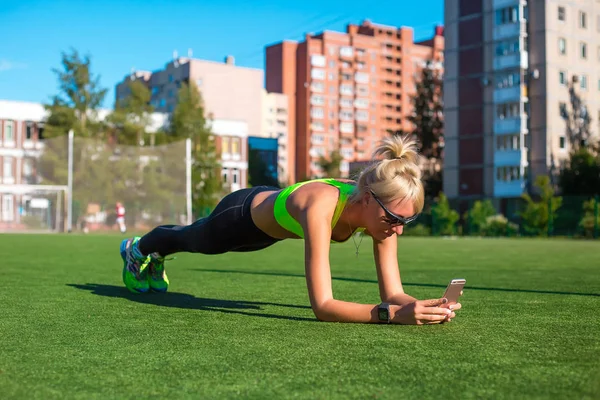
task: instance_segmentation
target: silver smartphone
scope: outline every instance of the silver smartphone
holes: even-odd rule
[[[457,303],[459,299],[461,291],[462,291],[467,280],[463,279],[453,279],[448,285],[444,294],[442,297],[448,299],[448,304]]]

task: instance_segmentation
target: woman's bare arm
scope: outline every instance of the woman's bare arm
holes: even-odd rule
[[[405,293],[402,286],[397,257],[397,244],[398,236],[394,234],[384,240],[380,241],[373,239],[373,243],[374,259],[377,271],[378,281],[381,301],[393,304],[403,305],[415,302],[417,299]]]
[[[303,226],[305,239],[305,271],[310,302],[315,315],[319,320],[335,322],[378,322],[377,313],[377,305],[360,304],[333,299],[329,258],[331,234],[331,221],[334,207],[328,204],[327,196],[315,198],[310,206],[305,211],[299,222]]]

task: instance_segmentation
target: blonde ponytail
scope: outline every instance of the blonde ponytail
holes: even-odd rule
[[[362,171],[357,180],[357,190],[351,197],[350,201],[358,201],[368,189],[372,190],[385,202],[390,202],[402,199],[410,200],[414,205],[415,213],[420,213],[424,206],[424,189],[421,180],[421,170],[419,166],[421,157],[418,153],[417,141],[406,134],[405,136],[395,136],[383,139],[373,153],[374,162]]]

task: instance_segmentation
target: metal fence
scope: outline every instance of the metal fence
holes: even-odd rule
[[[116,203],[121,203],[125,210],[125,224],[128,230],[142,231],[159,224],[188,224],[191,219],[191,168],[190,141],[182,141],[159,146],[147,147],[112,145],[104,141],[70,136],[45,139],[37,151],[26,153],[22,161],[24,165],[21,182],[14,185],[2,185],[2,199],[12,199],[10,206],[4,204],[2,220],[11,220],[2,230],[28,232],[107,231],[118,230]]]
[[[415,223],[406,227],[404,234],[416,236],[446,236],[537,237],[600,238],[600,198],[596,196],[558,196],[549,200],[533,199],[532,203],[522,199],[504,199],[492,198],[476,200],[448,200],[444,198],[437,199],[428,205]]]

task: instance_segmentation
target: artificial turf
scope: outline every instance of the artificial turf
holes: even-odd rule
[[[117,249],[122,236],[46,235],[0,235],[0,397],[4,399],[210,398],[403,399],[600,398],[600,242],[564,240],[400,238],[399,259],[405,291],[420,299],[440,297],[450,278],[467,278],[461,310],[451,323],[433,326],[414,326],[325,323],[316,320],[310,308],[303,273],[303,242],[285,241],[257,253],[234,253],[218,256],[180,254],[166,266],[172,284],[168,294],[133,295],[121,283],[122,264]],[[369,240],[364,240],[357,259],[352,242],[332,246],[331,260],[335,298],[373,304],[380,302]]]

